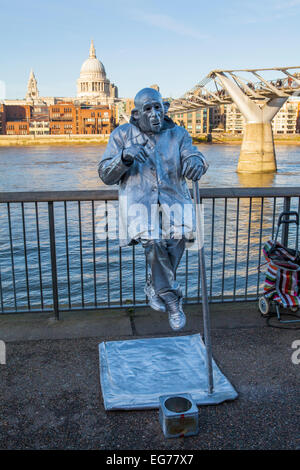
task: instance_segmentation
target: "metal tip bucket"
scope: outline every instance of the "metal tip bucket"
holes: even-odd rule
[[[188,411],[192,406],[192,402],[188,399],[180,396],[176,397],[173,397],[169,398],[164,402],[164,406],[169,410],[172,412],[180,413],[184,413]]]
[[[198,409],[190,394],[184,394],[169,396],[162,396],[159,398],[160,402],[159,418],[165,437],[180,437],[198,434]]]

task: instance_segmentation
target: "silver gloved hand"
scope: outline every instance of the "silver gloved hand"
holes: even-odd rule
[[[188,179],[195,181],[199,180],[204,173],[205,173],[206,169],[200,157],[195,156],[191,156],[184,161],[183,166],[182,175]]]
[[[136,160],[141,163],[144,163],[148,157],[148,153],[145,148],[147,142],[143,145],[136,145],[128,147],[123,150],[122,159],[126,164],[130,165]]]

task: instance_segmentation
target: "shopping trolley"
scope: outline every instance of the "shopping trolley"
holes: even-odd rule
[[[267,264],[267,269],[264,286],[264,293],[259,298],[259,309],[263,317],[268,317],[274,315],[271,311],[272,306],[275,306],[278,321],[282,323],[289,323],[300,322],[300,318],[291,320],[282,320],[280,310],[281,307],[287,309],[294,314],[299,310],[300,304],[300,255],[298,249],[299,227],[299,215],[297,212],[290,211],[286,212],[282,212],[279,216],[276,235],[274,240],[270,240],[266,242],[263,248],[263,254],[267,262],[258,267],[259,271],[262,266]],[[296,232],[295,249],[285,246],[277,241],[280,227],[284,224],[296,224]]]

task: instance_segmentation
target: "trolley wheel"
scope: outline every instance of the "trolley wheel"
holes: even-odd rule
[[[261,296],[259,299],[259,309],[261,313],[262,316],[268,316],[269,311],[270,309],[270,305],[269,301],[265,296]]]
[[[294,307],[290,307],[290,311],[294,313],[298,311],[299,309],[299,307],[297,306],[292,306]]]

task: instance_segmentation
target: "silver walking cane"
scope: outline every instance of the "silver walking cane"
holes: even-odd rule
[[[206,362],[208,385],[208,390],[209,394],[213,394],[213,380],[212,357],[211,341],[210,322],[210,317],[208,300],[207,289],[206,269],[205,265],[204,244],[202,221],[200,210],[200,194],[198,181],[193,181],[193,196],[195,205],[196,217],[196,228],[198,244],[198,256],[200,269],[201,287],[202,298],[203,316],[204,338],[206,353]]]

